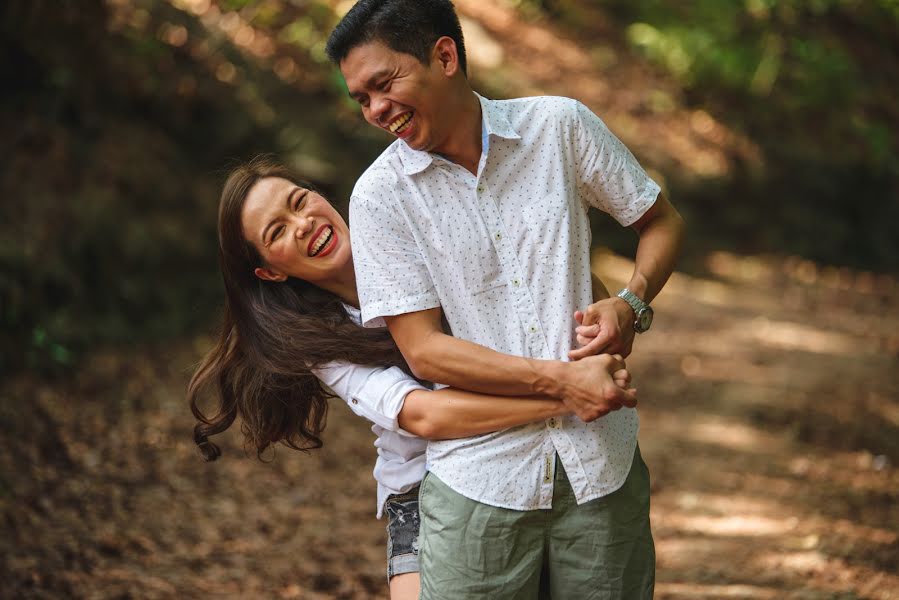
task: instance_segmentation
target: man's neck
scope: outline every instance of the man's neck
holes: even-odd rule
[[[482,123],[481,104],[474,92],[470,91],[460,98],[457,108],[451,115],[452,130],[447,140],[436,152],[451,161],[467,169],[472,174],[476,175],[482,152]]]

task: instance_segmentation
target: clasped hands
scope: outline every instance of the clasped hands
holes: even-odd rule
[[[630,387],[631,376],[623,359],[631,353],[635,333],[633,327],[634,313],[628,304],[617,296],[600,300],[590,305],[583,311],[575,311],[574,317],[578,325],[575,330],[577,343],[581,346],[569,353],[569,383],[565,385],[561,397],[563,402],[571,411],[585,422],[590,422],[624,407],[633,407],[637,405],[636,389]]]

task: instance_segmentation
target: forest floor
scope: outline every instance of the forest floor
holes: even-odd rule
[[[630,363],[641,398],[641,446],[652,475],[652,520],[658,556],[657,598],[899,599],[899,328],[899,285],[894,279],[819,267],[800,260],[777,260],[718,254],[709,258],[706,278],[676,274],[656,302],[657,320],[652,332],[640,338]],[[203,338],[167,346],[94,354],[72,380],[49,383],[26,377],[4,383],[0,399],[0,596],[7,598],[386,598],[384,523],[374,519],[373,435],[342,403],[334,403],[323,449],[307,455],[281,448],[271,462],[262,463],[244,454],[238,430],[222,434],[223,459],[204,464],[190,439],[193,420],[182,395],[191,369],[211,340]],[[621,283],[633,266],[626,259],[598,252],[595,269],[612,289]]]

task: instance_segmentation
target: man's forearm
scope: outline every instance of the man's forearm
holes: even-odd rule
[[[441,308],[434,308],[398,315],[385,317],[389,329],[412,370],[418,377],[471,391],[508,396],[543,395],[561,399],[570,410],[585,421],[591,421],[624,406],[636,406],[636,390],[622,388],[614,378],[616,374],[628,381],[624,362],[618,357],[608,355],[588,357],[576,362],[532,359],[503,354],[472,342],[451,337],[443,332],[441,326]]]
[[[432,332],[426,339],[418,341],[407,360],[416,376],[422,379],[476,392],[501,395],[522,395],[545,394],[556,397],[560,394],[556,383],[559,378],[559,371],[566,367],[561,361],[539,360],[504,354],[472,342],[452,337],[441,332]]]
[[[634,272],[627,286],[632,292],[649,304],[661,290],[672,273],[683,243],[685,224],[677,211],[661,196],[658,201],[665,203],[654,217],[637,227],[640,238],[636,254]]]

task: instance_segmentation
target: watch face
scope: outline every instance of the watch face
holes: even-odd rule
[[[637,315],[636,328],[638,332],[644,332],[648,330],[652,323],[653,317],[653,311],[650,307],[646,307]]]

